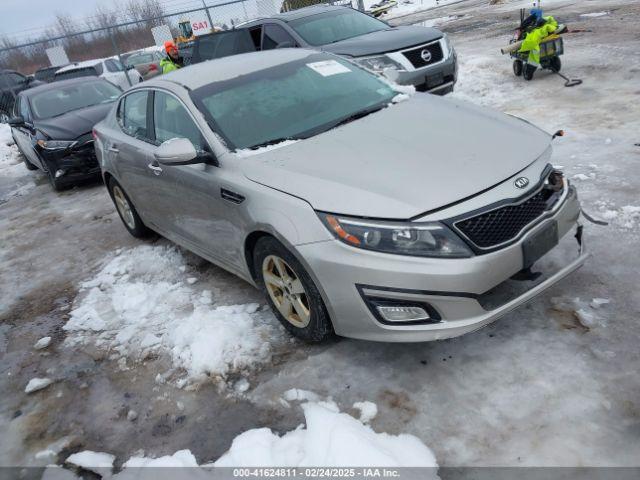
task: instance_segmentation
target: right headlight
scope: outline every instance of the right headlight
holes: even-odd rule
[[[318,212],[319,217],[325,225],[337,239],[351,246],[368,250],[394,254],[428,257],[463,258],[473,256],[470,249],[463,241],[444,225],[438,222],[427,222],[423,223],[405,222],[371,221]]]
[[[444,51],[447,52],[447,55],[450,55],[453,49],[450,39],[449,39],[447,34],[445,33],[442,38],[443,48],[444,46]]]
[[[404,70],[404,67],[395,61],[384,55],[381,56],[372,57],[364,58],[355,58],[354,60],[359,64],[365,68],[374,72],[379,73],[383,73],[387,69],[400,70]]]

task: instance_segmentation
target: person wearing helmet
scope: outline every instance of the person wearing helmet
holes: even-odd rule
[[[167,73],[178,69],[184,66],[183,58],[179,54],[178,49],[173,41],[169,40],[164,43],[165,53],[166,51],[167,56],[160,61],[160,65],[162,69],[162,74]]]
[[[539,8],[530,9],[530,15],[523,21],[524,39],[518,52],[528,52],[528,63],[533,65],[538,66],[540,62],[540,43],[548,36],[555,32],[558,27],[558,23],[553,16],[543,16],[543,11]]]

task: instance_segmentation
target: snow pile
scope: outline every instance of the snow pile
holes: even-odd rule
[[[32,378],[28,383],[25,388],[25,393],[30,393],[41,390],[47,387],[54,382],[52,379],[46,378]]]
[[[239,435],[234,439],[230,449],[214,465],[223,467],[256,466],[356,466],[397,467],[401,466],[426,467],[437,467],[436,459],[430,449],[415,436],[404,434],[396,436],[383,433],[377,433],[360,421],[340,411],[334,402],[310,402],[302,405],[306,422],[306,428],[301,426],[280,437],[268,428],[253,429]]]
[[[99,473],[103,470],[111,471],[115,460],[115,456],[107,453],[97,452],[87,450],[70,455],[65,461],[65,463],[88,470],[94,471],[95,473]]]
[[[126,358],[142,360],[156,353],[164,353],[171,357],[174,367],[184,369],[188,377],[177,382],[179,387],[211,377],[223,380],[229,373],[245,370],[270,359],[270,339],[277,334],[271,323],[272,313],[259,311],[259,304],[213,306],[212,292],[189,284],[186,263],[176,247],[144,245],[124,251],[107,262],[94,278],[81,285],[81,293],[75,303],[68,322],[63,328],[70,334],[66,341],[70,345],[90,343],[114,353],[113,358],[120,358],[121,365],[126,365]]]
[[[609,15],[610,12],[606,11],[603,11],[599,12],[595,12],[582,14],[579,16],[583,17],[594,18],[601,17]]]
[[[0,124],[0,177],[5,177],[14,179],[11,189],[7,192],[0,192],[0,201],[5,200],[11,197],[23,195],[32,189],[35,185],[31,179],[28,171],[25,167],[18,149],[13,139],[9,125],[5,124]]]
[[[551,302],[554,310],[571,313],[580,324],[583,327],[588,330],[598,327],[602,327],[606,326],[606,321],[595,311],[600,309],[604,306],[610,303],[610,300],[605,298],[594,298],[589,302],[584,302],[578,297],[573,298],[563,297],[552,297]]]
[[[360,421],[363,423],[368,423],[377,415],[378,411],[377,406],[374,402],[364,401],[362,402],[357,402],[353,404],[353,408],[360,411]]]
[[[629,230],[636,229],[640,224],[640,206],[626,205],[619,208],[605,201],[597,201],[596,205],[602,218],[612,224],[624,229]]]
[[[439,6],[445,6],[461,2],[462,0],[398,0],[398,4],[380,17],[381,18],[387,20],[399,17],[422,11],[430,10]],[[365,9],[369,9],[374,4],[380,3],[381,0],[364,0]]]
[[[218,467],[292,467],[303,466],[326,467],[430,467],[434,470],[425,471],[422,478],[437,479],[437,464],[434,454],[419,438],[408,434],[392,435],[385,433],[377,433],[361,421],[341,411],[333,401],[314,401],[302,404],[306,426],[302,425],[280,436],[268,428],[259,428],[246,431],[235,437],[229,450],[214,463],[201,465],[202,470],[189,470],[189,478],[212,478],[205,473]],[[124,463],[120,472],[108,477],[117,480],[140,478],[139,467],[199,467],[197,460],[190,450],[181,450],[171,455],[155,458],[149,458],[142,455],[134,456]],[[112,454],[84,451],[69,456],[66,460],[67,464],[105,475],[105,469],[110,474],[115,458]],[[48,480],[67,478],[79,478],[67,471],[54,466],[48,466],[42,478]],[[353,406],[360,409],[363,416],[374,417],[378,409],[373,402],[359,402]],[[315,394],[302,390],[292,389],[298,397],[319,397]]]

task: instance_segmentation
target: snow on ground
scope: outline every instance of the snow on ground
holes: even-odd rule
[[[0,189],[0,204],[12,197],[24,195],[30,191],[35,185],[31,176],[25,166],[14,141],[11,133],[11,129],[8,124],[0,124],[0,188],[5,186],[1,184],[7,183],[7,187]]]
[[[590,17],[595,18],[605,16],[609,14],[609,12],[607,11],[603,11],[601,12],[595,12],[582,14],[579,16],[588,18]]]
[[[91,343],[112,353],[112,359],[117,359],[125,369],[127,359],[142,360],[154,354],[165,354],[171,357],[174,367],[187,373],[176,383],[180,386],[210,378],[224,379],[228,374],[248,370],[269,360],[272,343],[276,343],[279,336],[272,314],[255,304],[215,306],[213,293],[203,287],[192,284],[184,258],[175,247],[143,245],[123,252],[110,259],[94,277],[81,285],[81,293],[70,313],[71,317],[63,328],[69,335],[66,342],[68,346]],[[160,375],[160,382],[166,378]]]
[[[300,427],[281,436],[266,428],[253,429],[241,434],[234,439],[228,452],[215,462],[215,466],[223,467],[242,466],[337,466],[437,467],[437,462],[431,450],[416,437],[408,434],[392,435],[376,432],[348,414],[341,413],[333,401],[303,403],[302,408],[305,416],[306,428]]]
[[[417,437],[407,434],[393,435],[375,432],[366,422],[375,415],[377,408],[373,402],[362,402],[357,406],[367,418],[359,420],[345,413],[341,413],[335,401],[306,401],[301,404],[306,424],[280,435],[267,428],[250,429],[236,436],[227,452],[214,462],[200,466],[209,469],[220,467],[297,467],[301,466],[316,467],[429,467],[433,470],[424,471],[424,479],[436,479],[437,462],[433,452]],[[138,472],[129,469],[144,467],[198,467],[197,460],[190,450],[184,449],[170,455],[155,458],[136,455],[123,463],[121,472],[112,476],[113,480],[123,480],[137,477]],[[83,450],[68,457],[64,463],[109,476],[116,457],[110,454]],[[43,479],[54,479],[61,471],[57,468],[48,468]],[[197,471],[188,471],[188,478],[200,478]]]

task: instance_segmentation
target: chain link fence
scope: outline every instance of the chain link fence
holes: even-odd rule
[[[16,95],[21,91],[33,85],[44,73],[43,69],[48,67],[61,67],[65,64],[104,58],[119,59],[115,64],[104,62],[107,69],[114,68],[123,70],[123,55],[133,51],[158,52],[158,56],[164,53],[161,46],[166,39],[172,38],[182,47],[187,48],[196,35],[231,29],[250,20],[319,3],[329,3],[357,8],[362,0],[284,0],[241,0],[229,0],[211,4],[211,0],[192,0],[188,1],[194,8],[168,12],[166,5],[162,0],[128,0],[124,8],[111,11],[98,6],[96,15],[86,18],[79,22],[71,17],[58,15],[55,25],[37,34],[26,32],[20,36],[0,38],[0,122],[5,122],[11,116]],[[132,75],[123,73],[123,77],[131,85]],[[51,75],[58,69],[50,68]],[[31,77],[36,71],[36,78]]]

